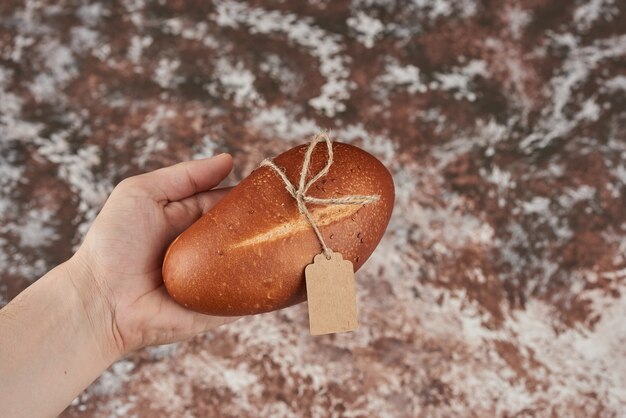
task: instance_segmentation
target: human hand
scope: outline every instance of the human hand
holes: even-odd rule
[[[142,347],[183,340],[236,319],[208,316],[185,309],[170,298],[164,286],[161,271],[163,257],[167,247],[179,234],[205,213],[226,193],[226,189],[210,190],[221,182],[232,169],[232,157],[226,153],[212,158],[187,162],[125,179],[115,188],[89,230],[83,243],[70,262],[79,273],[74,274],[75,281],[82,280],[78,287],[92,293],[91,298],[101,298],[108,309],[98,315],[111,315],[101,322],[109,324],[104,337],[106,342],[119,356]]]
[[[225,194],[226,190],[209,190],[219,184],[232,168],[232,158],[226,154],[207,159],[187,162],[126,179],[115,188],[88,232],[84,242],[72,258],[53,269],[22,292],[0,311],[0,409],[5,417],[56,416],[107,367],[128,352],[145,346],[183,340],[235,319],[209,316],[187,310],[174,302],[165,291],[161,274],[162,259],[169,243],[210,208]]]

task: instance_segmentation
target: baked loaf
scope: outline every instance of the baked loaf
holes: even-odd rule
[[[296,201],[286,189],[285,184],[271,167],[263,166],[256,169],[235,187],[207,213],[185,231],[170,245],[164,259],[163,276],[167,290],[174,300],[187,308],[207,314],[223,316],[251,315],[281,309],[306,300],[304,270],[322,250],[321,244],[311,226],[298,209]],[[352,145],[333,142],[334,159],[328,173],[313,184],[306,195],[319,198],[335,198],[350,195],[379,195],[378,201],[361,205],[340,204],[322,205],[307,203],[307,207],[317,223],[327,245],[353,263],[355,271],[362,266],[378,244],[389,222],[394,202],[394,187],[391,175],[381,162],[368,153]],[[303,145],[291,149],[273,159],[277,166],[283,168],[290,182],[297,186],[307,145]],[[328,155],[326,145],[318,144],[313,151],[309,171],[309,179],[326,165]]]

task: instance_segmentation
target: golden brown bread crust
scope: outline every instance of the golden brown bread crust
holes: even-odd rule
[[[164,259],[163,272],[164,281],[169,294],[181,305],[202,313],[225,316],[249,315],[272,311],[305,301],[304,269],[322,249],[314,232],[303,215],[299,213],[294,199],[287,191],[278,175],[270,167],[259,167],[232,190],[206,214],[180,235],[170,246]],[[356,147],[343,143],[333,142],[334,161],[327,175],[316,182],[308,191],[308,195],[321,198],[329,198],[350,195],[380,195],[380,200],[363,206],[353,205],[308,205],[319,226],[327,245],[353,263],[355,271],[367,260],[382,237],[391,216],[394,200],[394,185],[390,173],[375,157]],[[307,145],[302,145],[291,149],[275,158],[274,162],[284,169],[291,182],[297,186]],[[327,159],[326,145],[320,144],[313,151],[309,177],[322,169]]]

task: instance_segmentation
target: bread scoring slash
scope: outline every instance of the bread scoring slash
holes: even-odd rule
[[[256,169],[235,187],[209,211],[178,237],[168,248],[163,265],[163,277],[167,290],[174,300],[187,308],[207,314],[223,316],[251,315],[281,309],[307,300],[303,271],[322,250],[320,242],[308,221],[299,211],[295,200],[285,188],[285,184],[271,168],[263,166]],[[379,195],[380,200],[362,206],[347,204],[325,205],[307,204],[328,246],[353,263],[356,272],[372,253],[382,237],[391,216],[394,202],[394,187],[392,177],[384,165],[373,156],[360,148],[345,143],[333,142],[334,161],[328,173],[313,184],[306,194],[319,198],[336,198],[348,195]],[[307,145],[300,145],[274,158],[275,164],[283,169],[293,185],[298,182]],[[328,160],[326,146],[318,146],[313,150],[309,172],[309,178],[321,170]]]

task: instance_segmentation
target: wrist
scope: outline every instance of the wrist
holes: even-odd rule
[[[80,259],[74,258],[56,267],[20,294],[0,312],[0,398],[3,416],[56,416],[83,390],[121,356],[111,326],[113,317],[112,312],[85,265],[81,264]]]
[[[115,310],[109,290],[105,288],[101,281],[97,278],[88,262],[80,253],[76,253],[73,257],[58,267],[62,269],[68,290],[72,295],[81,329],[94,344],[103,361],[108,366],[120,358],[125,354],[121,338],[117,329],[115,318]]]

